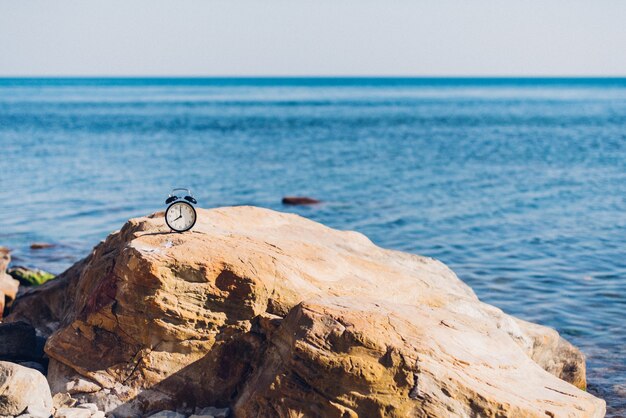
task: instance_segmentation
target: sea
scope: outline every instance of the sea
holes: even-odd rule
[[[13,263],[60,273],[90,252],[93,246],[123,225],[126,219],[165,209],[164,201],[172,187],[190,187],[201,207],[253,205],[299,214],[335,228],[360,231],[380,246],[434,257],[448,264],[483,300],[519,317],[553,327],[587,354],[588,391],[607,400],[608,417],[626,416],[626,79],[413,78],[0,78],[0,244],[12,248]],[[283,206],[281,198],[288,195],[309,196],[323,201],[320,205],[297,207]],[[53,243],[53,248],[30,250],[32,242]]]

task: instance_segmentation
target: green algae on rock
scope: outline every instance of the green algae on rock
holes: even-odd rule
[[[36,269],[32,269],[20,266],[16,266],[8,270],[8,274],[15,279],[19,281],[21,285],[26,286],[39,286],[56,277],[54,274],[42,270]]]

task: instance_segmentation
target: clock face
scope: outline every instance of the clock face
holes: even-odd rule
[[[183,232],[192,228],[196,221],[196,211],[188,202],[173,202],[166,210],[165,219],[168,226],[173,230],[179,232]]]

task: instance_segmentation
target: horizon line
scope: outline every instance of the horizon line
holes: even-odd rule
[[[541,80],[560,79],[626,79],[626,74],[622,75],[0,75],[0,79],[331,79],[407,79],[411,80],[448,79],[452,80],[467,79],[525,79],[530,80],[537,79]]]

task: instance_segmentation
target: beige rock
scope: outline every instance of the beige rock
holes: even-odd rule
[[[98,408],[96,404],[92,403],[85,403],[77,405],[76,404],[76,408],[86,409],[90,411],[91,414],[93,414],[97,412],[98,410]]]
[[[539,365],[547,371],[576,386],[577,387],[586,390],[586,380],[585,357],[579,350],[564,339],[553,329],[517,319],[516,320],[523,329],[525,334],[531,338],[532,346],[526,348],[527,354]]]
[[[73,407],[77,403],[76,399],[73,399],[69,393],[60,392],[56,392],[52,399],[54,408],[57,409],[69,407]]]
[[[91,418],[91,413],[88,409],[80,408],[71,408],[65,407],[67,408],[61,408],[56,411],[54,417],[57,418]]]
[[[48,378],[53,391],[67,391],[69,382],[82,378],[92,384],[82,397],[117,415],[128,416],[137,413],[203,405],[234,406],[235,417],[262,416],[394,417],[415,416],[539,416],[602,417],[605,403],[555,376],[562,377],[584,388],[584,356],[551,329],[518,320],[483,302],[443,264],[433,259],[381,249],[359,233],[334,230],[300,217],[252,207],[198,210],[198,221],[192,231],[181,234],[169,233],[161,214],[132,220],[94,249],[92,254],[53,281],[36,288],[17,300],[8,320],[25,320],[50,337],[45,349],[50,358]]]
[[[39,411],[42,409],[52,412],[52,399],[50,391],[44,376],[39,371],[8,362],[0,361],[0,415],[4,415],[15,416],[25,412],[28,408]]]
[[[391,304],[374,300],[366,301],[343,297],[302,303],[291,311],[272,338],[272,346],[266,353],[262,364],[247,382],[235,406],[235,416],[270,416],[279,418],[297,416],[350,417],[380,417],[387,416],[408,417],[487,416],[528,417],[565,416],[603,416],[601,402],[564,381],[555,378],[531,360],[506,333],[495,331],[489,321],[477,322],[475,318],[458,316],[453,321],[445,312],[424,307]]]
[[[18,417],[22,418],[48,418],[52,417],[52,415],[49,407],[37,406],[29,406],[26,411],[25,415],[23,414]]]
[[[9,305],[16,297],[19,286],[19,282],[6,273],[8,265],[11,259],[9,249],[0,246],[0,319],[2,319],[4,311],[6,305]]]

